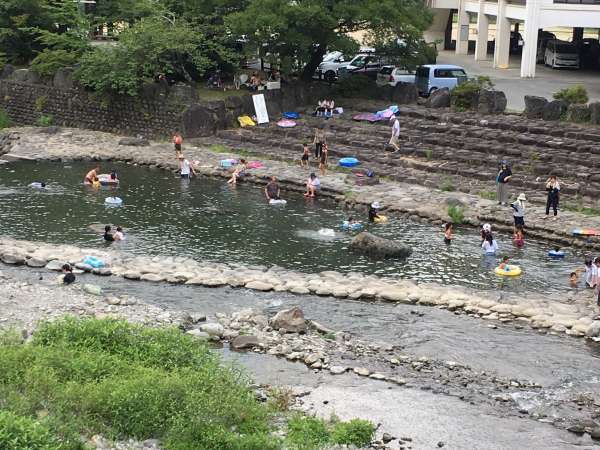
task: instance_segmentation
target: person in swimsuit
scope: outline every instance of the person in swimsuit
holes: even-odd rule
[[[280,188],[277,182],[277,179],[274,175],[266,186],[264,190],[267,200],[279,200],[280,198]]]
[[[515,227],[514,240],[514,244],[519,248],[525,247],[524,246],[525,242],[524,240],[524,236],[523,227],[519,225]]]
[[[453,224],[451,223],[446,223],[445,227],[444,238],[444,243],[449,245],[452,241],[453,237]]]
[[[240,159],[240,162],[234,170],[231,177],[228,181],[229,184],[235,184],[237,183],[237,179],[244,176],[247,169],[247,165],[245,159]]]
[[[98,176],[97,175],[100,169],[100,166],[96,166],[96,167],[89,171],[86,175],[84,179],[84,183],[92,185],[98,180]]]
[[[302,168],[303,167],[309,167],[309,160],[310,154],[309,150],[308,145],[309,144],[305,143],[303,145],[303,152],[300,163]]]
[[[103,237],[103,239],[107,242],[112,242],[115,240],[113,235],[111,226],[110,225],[106,225],[105,227],[105,231]]]
[[[123,229],[121,226],[116,227],[116,231],[113,235],[113,240],[116,241],[120,241],[125,240]]]
[[[322,149],[321,156],[319,164],[319,169],[322,176],[324,176],[326,172],[328,161],[328,148],[327,144],[324,144]]]

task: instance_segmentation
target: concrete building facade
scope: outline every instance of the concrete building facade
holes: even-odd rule
[[[479,60],[488,59],[488,36],[490,32],[490,23],[495,21],[495,40],[493,60],[495,68],[508,68],[512,25],[519,24],[517,28],[523,38],[521,65],[521,77],[530,78],[535,77],[539,31],[545,28],[566,27],[581,31],[585,28],[600,28],[600,0],[499,0],[495,1],[477,0],[428,0],[428,5],[434,13],[434,21],[424,37],[430,42],[448,40],[448,28],[452,26],[453,13],[457,13],[455,50],[457,54],[467,54],[469,50],[469,14],[477,15],[474,59]]]

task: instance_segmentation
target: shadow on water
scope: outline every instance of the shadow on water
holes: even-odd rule
[[[348,213],[328,200],[308,201],[298,194],[289,193],[286,207],[272,207],[266,203],[262,189],[242,184],[232,188],[221,180],[201,178],[189,181],[178,178],[171,173],[126,165],[109,164],[103,170],[117,169],[122,181],[116,193],[125,203],[120,207],[105,207],[104,200],[110,193],[106,190],[96,191],[80,184],[89,166],[79,163],[35,163],[21,162],[0,167],[0,221],[3,225],[2,233],[16,238],[99,247],[103,245],[100,235],[105,223],[122,224],[128,233],[128,239],[119,245],[119,249],[136,254],[177,255],[217,261],[280,266],[304,272],[318,272],[323,270],[356,271],[384,276],[408,278],[441,284],[458,284],[484,289],[518,292],[532,291],[554,293],[569,293],[568,274],[580,265],[581,257],[569,251],[565,260],[553,261],[547,257],[548,246],[528,240],[525,250],[514,249],[509,236],[497,235],[502,253],[510,256],[512,262],[524,268],[522,277],[502,279],[492,274],[499,258],[482,257],[479,237],[475,231],[459,228],[451,246],[444,246],[442,228],[399,219],[384,225],[367,226],[368,230],[381,236],[400,240],[414,247],[413,255],[407,260],[378,260],[351,253],[347,248],[352,236],[337,229]],[[46,180],[49,189],[40,192],[26,187],[33,180]]]

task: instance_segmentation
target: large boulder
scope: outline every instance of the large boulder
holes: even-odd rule
[[[303,312],[299,307],[295,307],[290,309],[280,311],[272,318],[270,323],[273,329],[279,330],[282,329],[288,332],[298,333],[306,331],[307,327]]]
[[[524,115],[528,118],[542,118],[544,109],[545,109],[548,103],[547,99],[543,97],[526,95],[524,98],[525,106]]]
[[[442,108],[449,107],[451,103],[451,96],[449,88],[442,88],[433,92],[426,101],[425,106],[431,108]]]
[[[590,111],[587,105],[579,104],[570,104],[567,113],[567,120],[578,123],[589,122],[591,116]]]
[[[412,248],[400,242],[380,237],[367,232],[363,232],[355,236],[351,242],[349,248],[355,251],[372,256],[404,258],[408,257],[412,252]]]
[[[600,124],[600,102],[593,102],[588,105],[588,108],[590,112],[590,120],[592,124],[596,124],[596,125]]]
[[[35,73],[29,69],[18,69],[11,73],[9,79],[19,82],[26,83],[36,84],[41,83],[41,78]]]
[[[563,116],[567,110],[568,106],[567,102],[563,100],[555,100],[547,103],[542,112],[542,118],[549,121],[560,120]]]
[[[507,100],[506,96],[503,91],[489,90],[482,90],[479,95],[477,106],[477,111],[482,114],[501,114],[505,111],[507,104]]]
[[[4,79],[9,78],[11,74],[15,71],[15,67],[13,65],[9,64],[5,64],[1,72],[0,73],[0,79]]]
[[[410,83],[398,82],[393,90],[391,99],[393,103],[398,104],[413,104],[417,102],[418,96],[418,91],[416,86],[414,83]]]
[[[211,110],[200,104],[194,104],[185,109],[182,116],[183,128],[184,134],[189,137],[197,137],[213,135],[216,131],[219,120],[217,116]]]

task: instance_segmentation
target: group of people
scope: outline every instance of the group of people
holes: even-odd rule
[[[175,156],[178,162],[180,178],[187,179],[197,175],[196,174],[193,163],[184,157],[182,149],[183,139],[182,135],[179,131],[175,131],[172,139],[174,146]]]
[[[101,186],[100,171],[100,166],[96,165],[94,168],[88,171],[84,178],[84,184],[93,186],[97,188]],[[110,174],[104,176],[103,179],[106,182],[112,184],[116,184],[119,182],[118,177],[116,170],[111,170]]]
[[[333,116],[333,112],[335,108],[335,104],[334,100],[328,100],[324,99],[318,101],[315,110],[315,115],[318,117],[324,117],[329,118]]]

